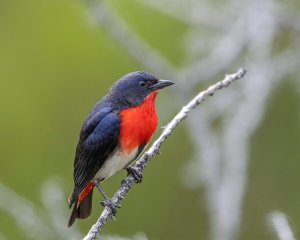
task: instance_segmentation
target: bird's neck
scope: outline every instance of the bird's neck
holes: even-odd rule
[[[119,143],[122,149],[126,151],[126,152],[130,152],[137,147],[141,145],[149,142],[157,126],[158,119],[155,108],[155,99],[157,95],[157,92],[154,92],[147,96],[143,103],[137,106],[125,109],[120,112],[121,123],[120,130],[120,141]]]

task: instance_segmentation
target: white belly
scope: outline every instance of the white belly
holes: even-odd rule
[[[120,152],[122,151],[118,150],[108,159],[105,162],[95,175],[94,179],[96,178],[101,179],[105,178],[106,179],[110,177],[119,171],[123,169],[136,157],[138,150],[138,148],[135,148],[135,149],[128,154],[129,153]]]

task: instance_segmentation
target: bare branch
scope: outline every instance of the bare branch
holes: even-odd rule
[[[273,212],[268,216],[268,219],[273,227],[275,232],[276,232],[278,239],[279,240],[295,240],[294,234],[293,233],[290,227],[286,216],[284,213],[277,211]]]
[[[87,0],[88,5],[92,15],[95,21],[103,27],[113,38],[117,42],[140,64],[147,67],[149,71],[161,76],[170,76],[175,79],[177,70],[173,65],[156,50],[154,49],[139,37],[125,22],[121,20],[119,16],[112,11],[108,9],[103,1]]]
[[[141,157],[135,164],[135,168],[141,171],[143,171],[152,157],[153,157],[159,153],[161,144],[170,136],[177,125],[187,117],[191,110],[195,108],[209,96],[212,96],[216,91],[226,87],[234,81],[242,78],[246,74],[246,70],[242,68],[233,74],[226,75],[223,80],[211,86],[206,90],[201,92],[196,96],[185,106],[181,110],[166,127],[160,136],[153,144]],[[109,219],[113,217],[111,210],[107,206],[103,211],[96,223],[92,227],[89,232],[83,240],[89,240],[96,239],[99,235],[104,225]],[[129,190],[132,186],[134,182],[134,179],[130,174],[126,179],[122,181],[122,184],[118,191],[115,194],[111,200],[118,205],[121,201],[127,194]]]

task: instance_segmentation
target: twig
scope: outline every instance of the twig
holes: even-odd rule
[[[120,18],[117,14],[107,8],[106,4],[102,1],[90,0],[86,0],[87,3],[96,23],[100,24],[113,38],[118,44],[126,50],[133,59],[137,60],[138,63],[144,66],[147,66],[148,70],[156,75],[163,76],[168,76],[174,80],[177,74],[176,68],[163,56],[159,52],[144,41],[123,21]]]
[[[286,216],[284,213],[278,211],[274,211],[276,212],[273,212],[268,216],[269,220],[273,227],[275,232],[276,232],[278,239],[279,240],[295,240],[294,234],[293,233],[290,227]]]
[[[188,116],[189,112],[195,108],[209,96],[212,96],[216,91],[228,86],[228,85],[234,81],[242,78],[246,74],[246,70],[242,68],[233,74],[226,75],[223,80],[211,86],[206,90],[201,92],[195,97],[185,106],[181,110],[165,128],[160,136],[153,144],[140,158],[135,164],[135,168],[141,171],[146,167],[151,158],[158,154],[159,154],[161,144],[169,137],[177,125]],[[105,223],[112,217],[112,213],[110,209],[106,207],[100,216],[97,221],[92,227],[89,232],[83,240],[89,240],[96,239],[99,235]],[[126,179],[122,181],[121,187],[119,189],[115,194],[112,199],[113,202],[119,204],[121,201],[127,194],[129,190],[132,186],[134,182],[134,179],[130,174]]]

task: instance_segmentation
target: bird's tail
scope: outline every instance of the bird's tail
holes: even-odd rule
[[[83,191],[79,196],[76,201],[73,207],[73,209],[68,222],[68,227],[70,227],[73,225],[77,218],[82,219],[88,218],[90,216],[92,209],[92,203],[93,185],[89,190],[88,192]],[[85,194],[84,195],[84,196],[81,195]]]

